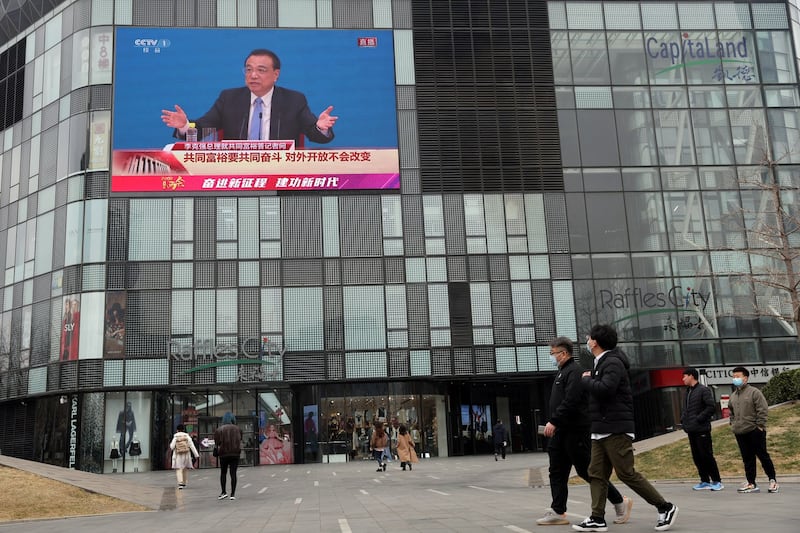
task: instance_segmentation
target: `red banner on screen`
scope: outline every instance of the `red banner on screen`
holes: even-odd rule
[[[117,150],[113,154],[111,193],[131,193],[230,192],[395,189],[399,189],[398,149],[369,149],[295,150],[293,141],[225,141],[219,142],[174,143],[161,150]]]

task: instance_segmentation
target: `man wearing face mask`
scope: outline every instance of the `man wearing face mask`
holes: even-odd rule
[[[762,392],[755,387],[748,385],[749,372],[744,366],[734,367],[732,384],[737,389],[731,394],[729,404],[731,429],[735,436],[739,447],[743,462],[747,481],[738,489],[738,493],[756,493],[761,491],[756,482],[756,456],[760,461],[763,469],[769,480],[768,493],[779,493],[779,486],[776,480],[775,468],[766,447],[766,429],[768,414],[768,404]]]
[[[592,448],[589,469],[591,500],[591,515],[582,522],[571,527],[578,531],[608,531],[604,516],[608,487],[608,481],[613,469],[618,478],[657,510],[658,516],[655,531],[667,531],[674,525],[678,512],[678,507],[664,498],[643,475],[635,470],[633,443],[635,429],[633,396],[629,372],[630,364],[624,352],[617,347],[617,332],[611,325],[594,325],[587,338],[587,347],[594,357],[593,371],[583,373],[581,384],[590,393],[589,408],[591,423]]]
[[[550,344],[550,358],[558,370],[551,392],[549,406],[550,417],[544,429],[544,436],[548,437],[549,475],[552,499],[551,508],[546,511],[544,516],[537,520],[537,525],[569,525],[566,515],[568,496],[568,480],[573,466],[580,477],[589,483],[588,470],[591,448],[588,408],[588,394],[581,384],[581,375],[583,370],[573,357],[573,342],[565,337],[557,337]],[[612,483],[608,483],[608,498],[613,505],[616,513],[614,523],[621,524],[628,521],[633,503],[631,499],[622,496]]]

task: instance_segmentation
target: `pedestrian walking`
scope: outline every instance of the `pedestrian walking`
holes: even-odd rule
[[[228,494],[226,488],[226,484],[228,471],[230,471],[231,487],[230,500],[236,500],[237,476],[237,472],[241,450],[242,433],[236,422],[235,416],[231,412],[226,412],[222,418],[222,424],[214,433],[214,439],[220,467],[220,478],[221,492],[217,500],[228,498]]]
[[[178,488],[180,490],[184,489],[187,485],[188,479],[188,470],[194,468],[194,459],[200,456],[190,435],[186,431],[185,425],[180,424],[176,427],[176,431],[170,444],[170,448],[172,451],[172,467],[176,472]]]
[[[779,486],[777,481],[775,468],[767,449],[766,441],[768,412],[768,404],[762,392],[755,387],[749,385],[749,372],[744,366],[734,367],[732,382],[736,390],[731,394],[729,404],[731,429],[734,434],[741,453],[747,480],[738,489],[738,493],[758,493],[760,489],[756,482],[756,456],[769,480],[768,493],[779,493]]]
[[[373,432],[370,438],[370,450],[374,458],[378,464],[377,472],[386,471],[386,463],[383,456],[388,444],[388,436],[385,431],[383,422],[375,421]]]
[[[630,364],[624,352],[617,348],[617,332],[609,325],[594,325],[587,339],[587,348],[594,357],[594,369],[590,372],[583,372],[582,385],[589,391],[592,446],[590,464],[588,468],[592,506],[591,515],[579,524],[573,524],[573,529],[579,531],[607,531],[604,514],[608,490],[609,479],[613,469],[619,479],[650,504],[657,508],[658,514],[655,531],[667,531],[674,525],[679,508],[665,499],[634,466],[633,442],[635,429],[632,389],[628,372]]]
[[[404,472],[407,465],[409,470],[413,470],[412,465],[413,464],[418,462],[418,457],[414,445],[414,443],[406,426],[401,424],[398,430],[397,449],[398,457],[401,462],[401,467]]]
[[[559,337],[550,342],[550,357],[558,369],[551,391],[549,406],[549,419],[544,429],[544,436],[549,438],[547,449],[549,460],[549,475],[552,500],[551,507],[545,513],[543,517],[537,520],[537,525],[569,525],[566,515],[568,498],[568,481],[573,466],[579,477],[590,483],[588,472],[591,454],[590,423],[588,411],[589,403],[589,392],[582,386],[581,379],[583,370],[573,356],[573,342],[565,337]],[[623,524],[629,520],[634,500],[623,496],[613,484],[608,484],[608,499],[613,505],[616,513],[614,524]]]
[[[724,489],[717,463],[714,456],[711,429],[711,421],[716,411],[716,406],[711,389],[698,382],[699,374],[696,368],[688,367],[683,372],[683,382],[687,389],[685,405],[681,419],[683,429],[687,434],[690,446],[692,457],[700,477],[700,483],[692,487],[695,490],[706,490],[719,491]]]
[[[506,458],[506,450],[508,442],[508,432],[500,418],[498,418],[496,423],[493,428],[494,456],[496,462],[498,458],[499,453],[504,461]]]

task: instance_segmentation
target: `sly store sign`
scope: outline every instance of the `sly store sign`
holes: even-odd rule
[[[641,310],[670,308],[692,308],[704,311],[710,302],[711,292],[704,293],[689,287],[685,289],[680,285],[676,285],[666,291],[644,291],[638,287],[628,287],[620,292],[609,289],[601,289],[599,293],[600,309],[610,308],[617,309],[637,309]]]

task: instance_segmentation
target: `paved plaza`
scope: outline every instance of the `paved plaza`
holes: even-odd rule
[[[550,504],[549,487],[545,487],[547,458],[546,453],[511,454],[507,460],[495,462],[492,456],[423,459],[412,471],[401,471],[398,462],[390,463],[386,473],[377,473],[374,462],[365,461],[331,464],[293,465],[240,468],[236,501],[215,499],[219,493],[218,470],[191,471],[188,488],[178,491],[173,471],[117,475],[95,475],[25,462],[32,468],[48,468],[52,477],[74,475],[73,483],[152,506],[151,512],[19,522],[0,526],[0,531],[41,532],[80,531],[86,533],[161,532],[318,532],[341,533],[414,532],[546,532],[555,533],[572,531],[570,526],[537,526],[535,522]],[[781,493],[736,494],[741,479],[729,479],[723,492],[691,491],[693,482],[654,482],[667,499],[679,505],[680,511],[672,531],[733,533],[759,531],[785,533],[800,531],[792,511],[800,499],[798,479],[782,480]],[[653,531],[657,512],[625,487],[621,487],[623,494],[635,498],[630,523],[616,526],[609,521],[609,532],[629,533]],[[575,524],[588,514],[590,497],[587,484],[571,486],[568,515]],[[691,458],[687,458],[687,473],[694,472]],[[18,460],[2,457],[0,463],[11,464]]]

